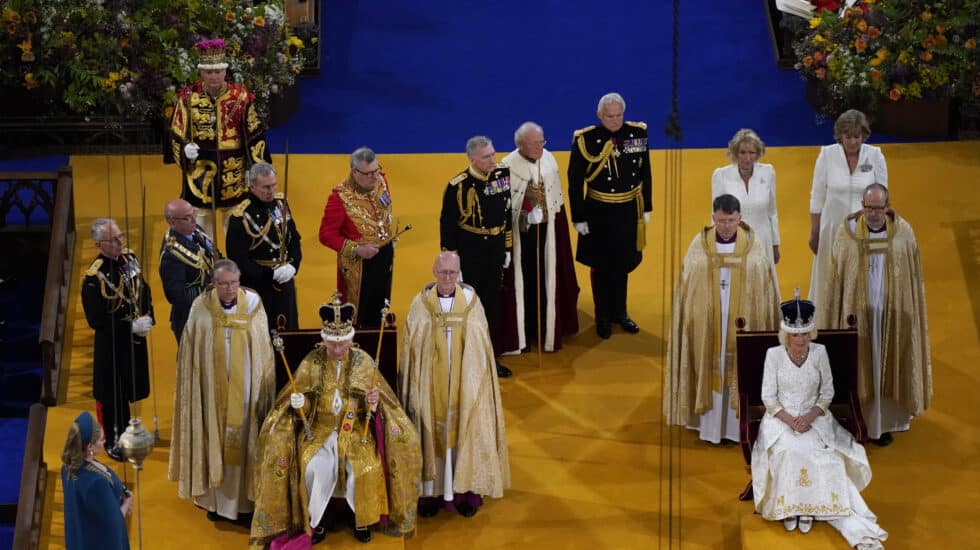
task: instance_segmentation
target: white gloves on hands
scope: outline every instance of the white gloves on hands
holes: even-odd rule
[[[589,227],[587,222],[580,222],[578,223],[574,223],[573,225],[575,229],[579,234],[584,236],[589,234]]]
[[[301,393],[291,393],[290,396],[290,404],[293,409],[302,409],[305,405],[305,396]]]
[[[650,212],[644,212],[644,214],[643,215],[645,224],[649,224],[650,222]]]
[[[541,208],[536,205],[527,215],[527,220],[528,224],[532,225],[539,224],[543,222],[543,212]]]
[[[503,269],[507,269],[510,266],[511,262],[511,252],[507,251],[509,252],[505,252],[505,257],[503,265]]]
[[[291,280],[295,276],[296,270],[291,264],[286,264],[274,269],[273,278],[278,284],[284,284]]]
[[[132,333],[141,336],[146,336],[152,328],[153,322],[152,318],[144,315],[133,320],[131,326]]]
[[[190,160],[194,160],[198,158],[199,154],[199,146],[194,143],[189,143],[184,146],[184,153],[186,158]]]

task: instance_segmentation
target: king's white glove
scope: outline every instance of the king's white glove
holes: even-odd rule
[[[296,270],[291,264],[284,264],[274,270],[273,279],[280,284],[285,284],[294,277]]]
[[[543,222],[543,212],[541,208],[536,205],[527,215],[527,220],[528,224],[532,225],[539,224]]]
[[[650,222],[650,212],[644,212],[644,214],[643,215],[645,224],[649,224]]]
[[[153,322],[152,318],[148,316],[140,316],[132,321],[131,326],[132,333],[141,336],[146,336],[152,328]]]
[[[503,268],[506,269],[510,266],[511,262],[511,252],[505,252],[505,260],[504,258]]]
[[[578,223],[574,223],[573,225],[575,229],[579,234],[584,236],[589,234],[589,227],[587,222],[580,222]]]
[[[290,404],[293,409],[302,409],[305,405],[305,396],[301,393],[291,393],[290,396]]]
[[[198,158],[199,154],[199,146],[194,143],[189,143],[184,146],[184,153],[186,158],[190,160],[194,160]]]

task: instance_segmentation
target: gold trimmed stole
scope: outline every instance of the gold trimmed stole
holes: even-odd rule
[[[466,319],[470,306],[466,304],[465,294],[461,286],[456,283],[454,297],[451,309],[447,312],[442,311],[437,289],[433,287],[423,300],[432,319],[432,338],[435,345],[434,363],[432,367],[430,401],[433,419],[434,452],[437,457],[445,459],[447,449],[456,447],[457,441],[459,394],[462,364],[463,342],[466,326]],[[447,330],[449,330],[449,340],[447,343]]]
[[[247,312],[248,307],[245,291],[239,288],[237,296],[237,306],[234,313],[226,313],[219,300],[216,292],[212,292],[208,301],[208,307],[214,323],[213,361],[215,389],[216,411],[224,411],[223,448],[224,465],[243,466],[242,450],[244,434],[243,428],[245,401],[244,389],[245,383],[245,360],[251,316]],[[226,350],[225,341],[226,335],[224,329],[230,329],[231,336],[229,350]]]
[[[704,242],[711,269],[713,300],[715,304],[713,308],[713,349],[712,390],[721,393],[722,384],[732,390],[732,399],[737,399],[736,382],[737,367],[735,353],[735,319],[741,311],[741,307],[745,284],[745,259],[751,243],[751,234],[742,227],[738,227],[734,253],[718,253],[716,243],[716,228],[712,226],[704,237]],[[718,290],[720,286],[720,270],[724,267],[730,268],[730,289],[726,330],[726,349],[721,351],[721,306],[719,302]],[[721,381],[720,364],[719,360],[721,352],[725,352],[725,380]],[[707,401],[710,403],[711,399],[709,394]]]
[[[871,255],[878,254],[883,254],[884,258],[882,262],[882,276],[883,294],[885,301],[882,305],[882,334],[884,335],[889,306],[888,302],[891,264],[891,243],[895,230],[894,224],[889,216],[885,216],[885,227],[886,237],[882,239],[872,239],[864,214],[860,213],[856,218],[853,232],[855,238],[860,244],[859,250],[860,272],[866,279],[864,285],[858,285],[858,288],[864,288],[863,305],[868,313],[868,335],[867,340],[869,349],[871,345],[871,288],[867,282],[867,278],[870,271],[870,263]],[[873,394],[873,370],[869,365],[869,369],[860,369],[858,379],[858,391],[860,399],[870,399]],[[886,364],[882,357],[881,366],[881,387],[884,388],[886,379],[894,373],[887,372]],[[868,352],[869,361],[873,362],[870,349]]]

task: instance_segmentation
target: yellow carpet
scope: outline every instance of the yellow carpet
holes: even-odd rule
[[[415,538],[403,540],[376,535],[371,548],[629,548],[691,548],[846,547],[846,543],[824,524],[805,538],[752,515],[752,504],[735,501],[748,479],[739,450],[700,444],[692,431],[680,433],[680,468],[671,477],[661,470],[660,383],[665,317],[665,267],[677,264],[662,251],[684,249],[698,227],[708,222],[711,170],[726,162],[722,150],[687,150],[682,152],[680,235],[665,235],[664,151],[654,152],[654,213],[643,263],[630,279],[630,314],[644,330],[634,337],[617,332],[610,341],[595,337],[587,272],[579,266],[581,334],[568,340],[563,351],[548,355],[539,370],[534,354],[506,359],[516,376],[501,382],[514,484],[501,501],[491,501],[471,520],[445,514],[421,521]],[[930,543],[970,548],[980,537],[980,528],[970,518],[980,514],[978,455],[980,436],[972,404],[978,385],[977,306],[972,295],[980,269],[980,196],[974,188],[980,177],[980,143],[892,144],[884,147],[889,166],[893,206],[915,226],[922,252],[929,309],[935,390],[933,407],[889,448],[868,447],[875,478],[864,496],[889,534],[888,548],[921,548]],[[141,479],[142,541],[145,548],[245,548],[248,532],[228,524],[212,524],[189,502],[177,499],[175,485],[165,480],[172,408],[175,344],[167,322],[169,311],[157,277],[157,251],[165,228],[163,204],[178,192],[178,170],[152,157],[73,157],[79,237],[74,282],[95,255],[87,224],[97,216],[116,216],[137,252],[142,248],[140,184],[147,188],[145,269],[153,289],[158,323],[151,336],[153,396],[141,404],[143,421],[152,429],[155,413],[163,440],[148,460]],[[380,159],[392,184],[396,216],[415,228],[398,243],[393,294],[394,311],[402,318],[413,294],[431,278],[431,263],[438,250],[438,213],[444,184],[466,161],[462,154],[384,155]],[[316,308],[335,289],[334,253],[318,244],[317,229],[328,192],[346,173],[346,156],[291,156],[287,194],[304,240],[304,261],[298,275],[301,327],[317,326]],[[777,168],[782,240],[779,280],[785,297],[799,284],[806,293],[811,256],[807,248],[809,183],[816,147],[768,148],[765,160]],[[91,333],[82,313],[76,284],[69,299],[69,325],[60,403],[50,410],[44,455],[56,481],[67,426],[80,410],[95,410],[91,394]],[[64,548],[61,482],[49,485],[41,547]],[[362,547],[347,532],[332,533],[324,544],[332,548]],[[133,547],[137,547],[136,517],[130,522]],[[275,158],[283,188],[284,158]]]

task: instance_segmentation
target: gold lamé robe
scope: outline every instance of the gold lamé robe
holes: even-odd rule
[[[735,320],[740,317],[746,320],[746,330],[775,330],[779,323],[779,297],[767,251],[754,238],[754,232],[742,222],[737,231],[736,246],[734,254],[718,254],[714,226],[707,226],[695,236],[685,255],[674,293],[668,347],[668,367],[664,372],[664,389],[663,412],[670,424],[686,426],[692,417],[706,412],[712,405],[712,391],[720,392],[722,383],[731,389],[732,399],[736,397],[737,359],[735,355]],[[720,350],[720,333],[719,274],[722,267],[730,267],[732,288],[728,311],[728,335],[725,350]],[[725,380],[719,380],[719,357],[721,352],[726,353]]]
[[[861,211],[847,217],[837,232],[831,256],[831,268],[820,291],[822,302],[816,303],[818,328],[847,328],[847,315],[856,315],[859,342],[858,359],[858,389],[860,400],[867,401],[873,396],[872,320],[868,297],[869,255],[879,253],[884,255],[884,309],[882,314],[881,371],[881,396],[899,402],[910,415],[917,416],[929,407],[932,394],[931,367],[923,276],[918,246],[911,226],[893,211],[886,213],[886,239],[861,239],[851,227],[851,219],[859,229],[867,224]]]
[[[287,385],[280,393],[262,428],[256,460],[256,488],[255,511],[251,528],[250,549],[261,550],[273,539],[283,534],[291,536],[303,533],[309,523],[305,474],[308,463],[334,431],[338,431],[338,457],[350,461],[354,475],[354,510],[357,527],[364,527],[377,523],[383,514],[388,516],[384,531],[392,535],[413,534],[419,493],[421,461],[418,436],[412,423],[401,407],[394,392],[376,370],[375,363],[365,351],[353,346],[344,360],[339,379],[335,376],[335,361],[329,359],[324,347],[319,345],[304,358],[294,374],[295,390],[306,397],[305,411],[314,437],[307,440],[299,413],[290,406],[291,387]],[[364,397],[368,389],[376,386],[381,390],[377,413],[382,425],[383,445],[378,445],[373,428],[363,438],[366,413]],[[344,406],[334,415],[331,405],[336,389],[342,397]],[[350,422],[344,422],[347,411],[354,413]],[[379,455],[379,447],[384,450],[384,462]]]
[[[461,341],[463,346],[460,365],[450,372],[459,373],[459,379],[450,379],[449,384],[458,386],[458,402],[447,404],[451,410],[437,415],[432,406],[431,392],[434,386],[433,372],[446,373],[446,368],[436,369],[436,338],[446,338],[444,330],[426,305],[426,298],[437,292],[434,285],[429,285],[414,298],[408,313],[399,366],[401,399],[407,413],[419,431],[423,458],[423,481],[441,480],[442,472],[437,466],[436,457],[444,451],[437,442],[435,417],[440,416],[456,423],[456,441],[453,453],[453,491],[457,493],[470,492],[499,499],[510,485],[510,472],[502,405],[494,355],[483,306],[475,293],[466,308]],[[456,299],[464,299],[462,287],[457,285]]]
[[[193,301],[178,351],[177,370],[174,397],[174,414],[168,472],[169,480],[178,482],[178,497],[185,498],[202,496],[211,488],[219,488],[223,482],[226,409],[227,394],[219,386],[228,382],[216,378],[216,374],[225,375],[225,365],[214,365],[215,344],[225,346],[224,330],[213,318],[207,303],[215,292],[212,288]],[[249,458],[259,438],[259,428],[272,404],[275,391],[274,361],[265,312],[260,301],[250,314],[246,339],[250,364],[249,424],[242,427],[241,451],[248,499],[254,500],[254,463]],[[255,295],[254,291],[242,289],[247,294]]]

